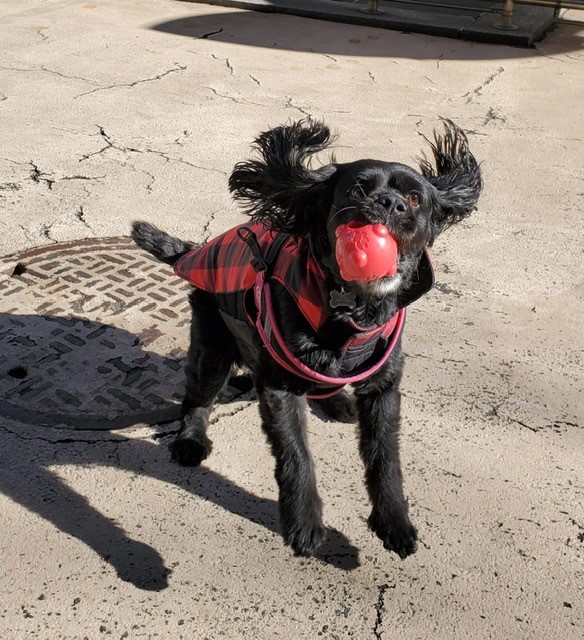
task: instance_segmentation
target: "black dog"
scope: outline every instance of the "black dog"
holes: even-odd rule
[[[305,433],[305,395],[316,394],[324,411],[337,420],[358,421],[361,453],[372,510],[368,523],[386,547],[404,558],[417,550],[417,532],[410,521],[403,491],[399,452],[400,404],[399,386],[403,361],[400,336],[405,306],[432,287],[432,271],[426,250],[443,230],[473,212],[482,188],[481,172],[461,128],[445,120],[443,136],[435,133],[432,147],[436,168],[423,159],[419,172],[403,164],[366,160],[311,169],[307,162],[311,155],[326,148],[332,139],[328,127],[313,121],[275,128],[260,135],[254,143],[261,158],[237,164],[228,183],[236,199],[244,202],[252,220],[248,227],[241,226],[201,247],[173,238],[144,222],[134,223],[132,235],[137,244],[168,264],[195,286],[190,297],[193,315],[188,363],[183,425],[171,448],[173,456],[182,465],[199,465],[212,451],[206,430],[213,402],[235,362],[249,367],[259,396],[262,425],[275,456],[281,521],[285,541],[298,555],[315,555],[324,535],[320,502]],[[345,282],[341,277],[335,254],[336,227],[351,222],[385,225],[398,245],[398,273],[368,282]],[[337,393],[348,380],[354,387],[354,400],[344,392]]]

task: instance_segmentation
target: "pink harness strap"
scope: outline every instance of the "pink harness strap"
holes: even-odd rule
[[[299,360],[291,351],[286,344],[281,334],[274,314],[270,287],[265,278],[265,270],[257,271],[254,289],[255,304],[258,311],[255,323],[256,328],[264,345],[275,361],[287,371],[301,378],[318,384],[321,392],[314,394],[309,394],[308,397],[321,398],[329,397],[340,391],[346,385],[361,381],[379,370],[387,360],[393,351],[402,332],[405,320],[405,309],[399,310],[394,318],[390,322],[395,324],[385,351],[377,362],[366,370],[352,376],[340,377],[327,376],[311,369]],[[278,350],[274,347],[274,341],[277,346]]]

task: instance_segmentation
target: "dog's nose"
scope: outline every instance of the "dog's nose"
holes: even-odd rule
[[[398,196],[393,194],[385,193],[378,196],[377,201],[380,205],[384,207],[389,213],[405,213],[407,210],[407,206],[404,200]]]

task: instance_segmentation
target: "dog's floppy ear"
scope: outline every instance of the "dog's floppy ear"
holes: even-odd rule
[[[420,168],[423,175],[435,188],[435,194],[431,222],[431,235],[428,244],[431,245],[439,234],[447,228],[468,216],[475,208],[482,189],[482,179],[479,165],[469,149],[467,137],[463,131],[450,120],[444,120],[444,135],[434,132],[434,141],[428,141],[432,148],[436,169],[424,158],[420,163]]]
[[[327,216],[332,198],[332,189],[328,179],[337,171],[332,163],[314,171],[309,165],[310,156],[326,148],[332,141],[330,130],[323,123],[316,121],[302,121],[286,126],[280,126],[263,133],[255,141],[254,146],[259,152],[261,159],[237,163],[229,180],[229,187],[235,199],[244,203],[247,211],[254,221],[262,222],[268,228],[298,236],[307,234],[316,215],[324,211]]]

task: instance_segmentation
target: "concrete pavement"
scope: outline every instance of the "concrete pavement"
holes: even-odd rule
[[[581,638],[584,619],[582,600],[584,544],[582,224],[584,133],[584,28],[563,25],[533,49],[518,49],[163,0],[28,0],[5,0],[0,7],[0,275],[0,336],[9,346],[0,355],[1,383],[9,382],[0,418],[0,513],[2,517],[0,627],[1,638],[357,638]],[[170,462],[166,446],[177,423],[102,431],[26,419],[25,410],[54,413],[43,397],[22,358],[49,358],[48,344],[58,351],[51,380],[62,380],[60,412],[79,417],[102,392],[105,379],[129,385],[142,371],[153,372],[147,392],[171,400],[172,362],[188,342],[181,315],[165,320],[160,314],[177,307],[161,303],[156,309],[107,305],[108,289],[98,294],[66,280],[49,258],[73,241],[79,266],[98,239],[126,236],[132,219],[143,218],[184,237],[202,241],[244,219],[227,194],[226,179],[235,162],[247,157],[251,140],[268,126],[308,116],[323,118],[340,135],[335,154],[342,161],[368,156],[413,163],[442,115],[466,129],[474,153],[483,163],[485,190],[474,217],[446,233],[432,251],[439,284],[410,312],[404,347],[409,356],[404,383],[403,464],[411,510],[421,538],[419,553],[403,562],[386,552],[365,526],[368,507],[353,428],[309,416],[309,433],[330,537],[319,559],[295,559],[279,538],[273,462],[262,434],[253,393],[234,394],[215,409],[211,433],[215,451],[201,470],[183,469]],[[121,240],[110,241],[124,259],[111,285],[124,288],[147,267],[128,267],[139,259]],[[84,352],[77,344],[99,334],[102,349]],[[39,268],[52,271],[47,281],[26,281]]]

